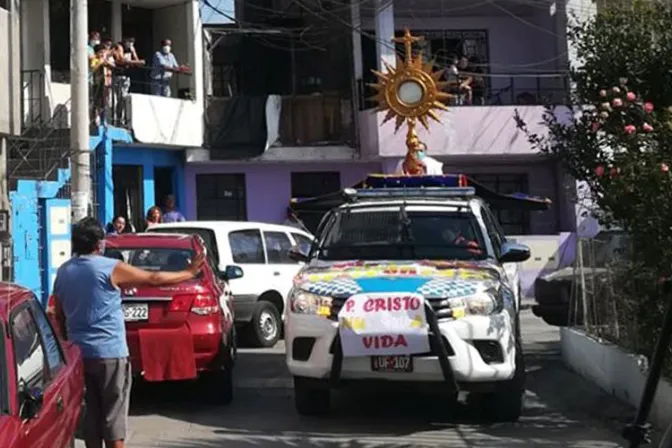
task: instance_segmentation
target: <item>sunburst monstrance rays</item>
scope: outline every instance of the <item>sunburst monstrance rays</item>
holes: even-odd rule
[[[373,84],[368,84],[377,92],[371,99],[377,102],[376,112],[386,112],[383,124],[395,118],[395,133],[405,121],[409,122],[409,131],[412,126],[411,122],[419,121],[425,128],[429,130],[429,118],[441,123],[438,110],[449,110],[443,101],[451,99],[452,95],[443,91],[450,83],[440,81],[444,70],[434,70],[434,61],[424,62],[421,50],[413,56],[412,49],[412,43],[424,40],[422,36],[412,36],[407,28],[403,37],[392,39],[396,43],[403,43],[405,48],[405,59],[397,58],[395,67],[383,60],[385,72],[373,70],[378,82]]]

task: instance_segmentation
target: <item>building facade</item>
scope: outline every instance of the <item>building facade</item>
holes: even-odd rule
[[[372,70],[384,70],[384,63],[394,66],[401,48],[390,40],[407,28],[426,39],[417,48],[440,69],[449,67],[452,57],[465,57],[482,72],[484,82],[470,105],[453,105],[440,115],[441,123],[431,122],[429,131],[420,129],[420,137],[428,145],[428,154],[444,163],[444,171],[466,173],[480,182],[503,193],[521,192],[550,197],[555,205],[549,211],[528,213],[503,210],[497,212],[506,232],[513,235],[552,235],[575,229],[575,218],[569,195],[572,185],[557,165],[535,153],[513,121],[515,110],[538,132],[545,131],[540,123],[546,102],[563,104],[568,90],[566,79],[569,57],[566,36],[568,14],[577,9],[585,15],[589,6],[579,1],[557,10],[554,2],[497,1],[485,4],[458,0],[404,2],[381,0],[318,8],[317,3],[308,9],[280,0],[269,5],[250,0],[237,13],[242,27],[208,27],[207,92],[205,150],[187,159],[186,178],[188,196],[195,199],[188,211],[190,219],[210,217],[210,207],[198,207],[202,200],[211,201],[215,196],[204,177],[217,175],[232,189],[218,193],[233,205],[221,215],[231,219],[260,219],[281,222],[290,199],[304,194],[300,182],[311,177],[315,195],[350,185],[371,172],[391,172],[406,151],[404,130],[395,133],[393,122],[383,124],[384,113],[375,113],[375,105],[366,99],[374,93],[366,85],[375,81]],[[263,191],[262,200],[254,199]]]
[[[89,90],[89,102],[92,110],[89,148],[81,148],[90,152],[93,206],[90,213],[106,224],[117,214],[125,215],[137,228],[142,226],[146,211],[168,194],[174,194],[180,207],[186,206],[184,181],[185,149],[202,147],[204,109],[202,36],[199,2],[195,0],[142,0],[120,1],[90,0],[88,4],[88,29],[115,44],[133,37],[138,56],[146,64],[132,69],[111,71],[108,82],[101,78],[99,86],[94,75]],[[15,134],[8,139],[7,160],[7,177],[12,214],[14,277],[17,282],[29,287],[45,300],[50,292],[56,270],[70,255],[70,157],[73,152],[70,142],[71,117],[70,50],[70,1],[60,0],[12,0],[17,2],[17,30],[14,53],[7,51],[3,55],[15,54],[16,62],[11,68],[16,85],[11,91],[16,98],[19,121]],[[170,94],[163,90],[160,96],[152,87],[152,60],[165,39],[172,40],[172,52],[179,64],[189,68],[175,74],[169,82]],[[3,73],[0,73],[0,94],[5,88]],[[4,12],[0,7],[0,20],[5,20]],[[2,94],[3,101],[13,96]],[[128,90],[119,89],[124,82]]]

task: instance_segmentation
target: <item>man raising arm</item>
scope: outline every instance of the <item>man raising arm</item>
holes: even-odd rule
[[[67,336],[83,351],[86,391],[85,441],[87,448],[100,448],[103,440],[107,448],[124,448],[131,386],[131,372],[122,307],[120,288],[145,285],[158,286],[173,285],[194,278],[200,271],[204,261],[203,255],[196,256],[185,270],[177,272],[151,272],[142,270],[116,259],[103,256],[105,234],[102,226],[93,218],[85,218],[72,226],[72,250],[75,255],[59,268],[54,286],[54,295],[51,300],[50,311],[62,336]]]

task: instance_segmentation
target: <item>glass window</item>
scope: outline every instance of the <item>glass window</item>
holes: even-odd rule
[[[208,257],[212,257],[215,265],[219,264],[219,256],[217,242],[215,233],[213,230],[204,228],[195,228],[177,227],[171,228],[162,227],[158,228],[153,228],[148,230],[148,232],[160,233],[183,234],[194,234],[200,236],[203,240],[208,252]]]
[[[503,241],[499,237],[496,230],[494,222],[491,216],[486,208],[482,206],[481,210],[481,214],[489,237],[493,246],[496,255],[499,256],[501,248]]]
[[[283,232],[268,232],[264,231],[264,238],[268,263],[277,264],[293,264],[297,263],[289,258],[289,250],[292,245],[290,240],[287,234]]]
[[[482,259],[486,257],[481,229],[474,215],[460,211],[439,213],[435,212],[411,211],[406,213],[406,219],[400,211],[368,209],[340,213],[321,242],[320,258],[332,260],[358,259]]]
[[[292,235],[296,243],[300,248],[302,252],[307,254],[310,250],[312,245],[312,240],[309,238],[301,234],[296,233],[292,233]]]
[[[46,350],[46,358],[50,374],[50,378],[54,378],[64,365],[64,360],[59,341],[54,333],[50,323],[41,305],[34,299],[31,303],[32,312],[45,348]]]
[[[228,237],[232,253],[233,262],[243,264],[265,264],[265,259],[263,245],[260,231],[250,229],[230,232]]]
[[[142,269],[150,271],[162,271],[175,272],[183,270],[187,268],[193,256],[193,250],[177,248],[110,248],[105,251],[105,257],[115,258]]]
[[[245,174],[198,174],[196,177],[197,220],[212,220],[243,221],[247,219],[246,192]]]
[[[24,307],[22,310],[15,314],[12,320],[12,333],[17,375],[17,383],[20,391],[32,387],[44,388],[44,384],[45,360],[44,351],[37,327],[28,307]]]

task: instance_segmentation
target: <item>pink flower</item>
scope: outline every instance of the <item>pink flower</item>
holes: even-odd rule
[[[645,104],[644,102],[643,108],[646,113],[651,113],[654,109],[654,107],[652,103],[650,102],[646,102]]]
[[[595,169],[595,174],[597,177],[601,177],[604,175],[605,171],[605,170],[604,166],[600,165],[598,165]]]
[[[619,98],[614,98],[612,101],[612,105],[615,107],[621,107],[623,104],[622,100]]]
[[[591,128],[593,132],[597,132],[598,131],[600,127],[600,123],[596,121],[592,123]]]
[[[613,93],[618,94],[620,93],[620,88],[618,87],[613,87],[612,89]]]
[[[669,166],[667,164],[663,163],[660,166],[662,172],[666,173],[669,172]]]
[[[626,125],[624,128],[625,133],[629,135],[634,134],[636,131],[636,127],[633,125]]]
[[[607,93],[605,89],[603,89],[599,91],[599,96],[603,98],[605,98],[607,95]]]
[[[653,131],[653,127],[647,123],[644,123],[642,126],[643,131],[648,133]]]
[[[636,100],[636,96],[634,92],[627,92],[626,97],[627,100],[631,102]]]

